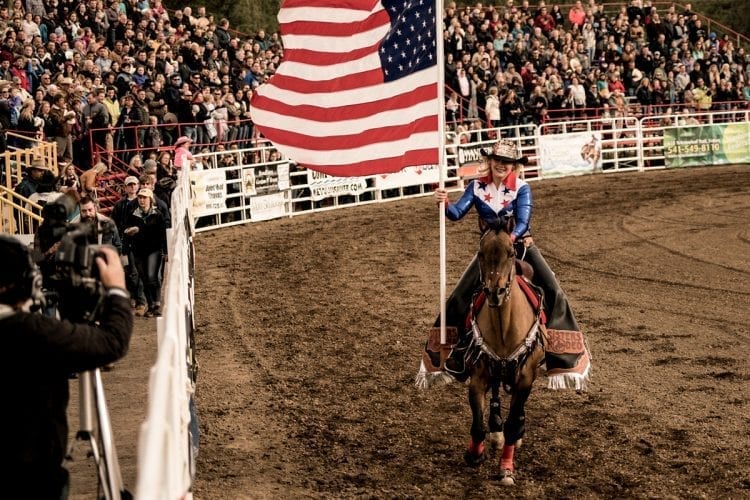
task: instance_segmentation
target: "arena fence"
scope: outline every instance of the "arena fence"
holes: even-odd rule
[[[194,474],[194,459],[198,441],[198,426],[194,403],[195,373],[193,334],[193,275],[194,263],[192,219],[189,214],[190,190],[188,176],[181,175],[172,198],[171,213],[173,226],[168,232],[168,263],[165,276],[163,317],[157,319],[157,336],[158,342],[157,359],[150,372],[147,417],[141,428],[138,450],[138,468],[136,498],[143,500],[190,498],[192,481]]]
[[[440,178],[435,166],[411,167],[399,173],[355,178],[337,178],[300,169],[280,156],[269,142],[250,149],[233,149],[198,155],[197,169],[190,171],[184,165],[172,201],[173,228],[168,232],[169,258],[166,276],[164,316],[158,320],[158,357],[150,376],[148,415],[140,434],[137,498],[190,498],[195,456],[198,450],[198,428],[194,402],[195,374],[193,331],[193,233],[222,227],[374,203],[379,203],[430,194]],[[476,130],[448,136],[446,141],[447,177],[446,186],[453,190],[461,190],[466,180],[476,176],[481,158],[480,149],[503,137],[516,141],[530,161],[524,172],[527,181],[582,174],[640,171],[676,167],[750,163],[750,117],[747,110],[696,114],[666,114],[659,116],[615,116],[594,120]]]
[[[614,115],[592,120],[575,120],[537,125],[525,124],[509,127],[472,130],[450,135],[446,138],[447,168],[446,184],[449,189],[462,189],[466,180],[476,176],[481,162],[480,149],[502,137],[514,140],[530,160],[524,174],[527,180],[594,173],[607,173],[684,166],[750,162],[746,138],[750,111],[740,110],[674,114],[668,107],[663,115],[633,116]],[[398,173],[361,177],[338,178],[302,169],[280,156],[269,142],[260,142],[256,147],[198,154],[198,169],[190,172],[191,208],[197,232],[233,225],[354,206],[398,200],[431,193],[440,179],[437,166],[410,167]]]

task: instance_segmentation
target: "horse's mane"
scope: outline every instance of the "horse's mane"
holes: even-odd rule
[[[484,220],[480,218],[479,221],[480,236],[484,236],[488,231],[493,231],[497,234],[502,231],[507,233],[511,233],[513,220],[509,217],[505,216],[500,216],[495,219],[490,221]]]

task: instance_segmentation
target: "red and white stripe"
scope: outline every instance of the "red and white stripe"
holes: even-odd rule
[[[390,28],[389,17],[379,2],[356,0],[342,1],[286,0],[278,16],[284,47],[283,61],[269,82],[258,87],[251,101],[251,114],[256,127],[287,157],[305,167],[337,176],[366,175],[398,171],[407,166],[438,163],[438,114],[443,109],[438,103],[438,70],[432,66],[395,81],[385,82],[378,54],[379,44]]]

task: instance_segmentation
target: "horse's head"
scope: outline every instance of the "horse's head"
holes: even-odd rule
[[[499,307],[509,295],[512,282],[515,276],[515,250],[510,236],[513,224],[512,220],[502,219],[488,223],[480,220],[481,235],[478,256],[480,267],[482,284],[488,305],[492,307]]]

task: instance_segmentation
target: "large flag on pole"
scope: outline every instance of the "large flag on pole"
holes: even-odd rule
[[[260,86],[251,101],[251,118],[262,134],[290,159],[307,168],[338,176],[356,176],[399,171],[408,166],[439,163],[440,133],[438,114],[444,111],[438,97],[439,72],[437,66],[436,14],[434,0],[284,0],[278,16],[284,49],[283,61],[269,82]]]

